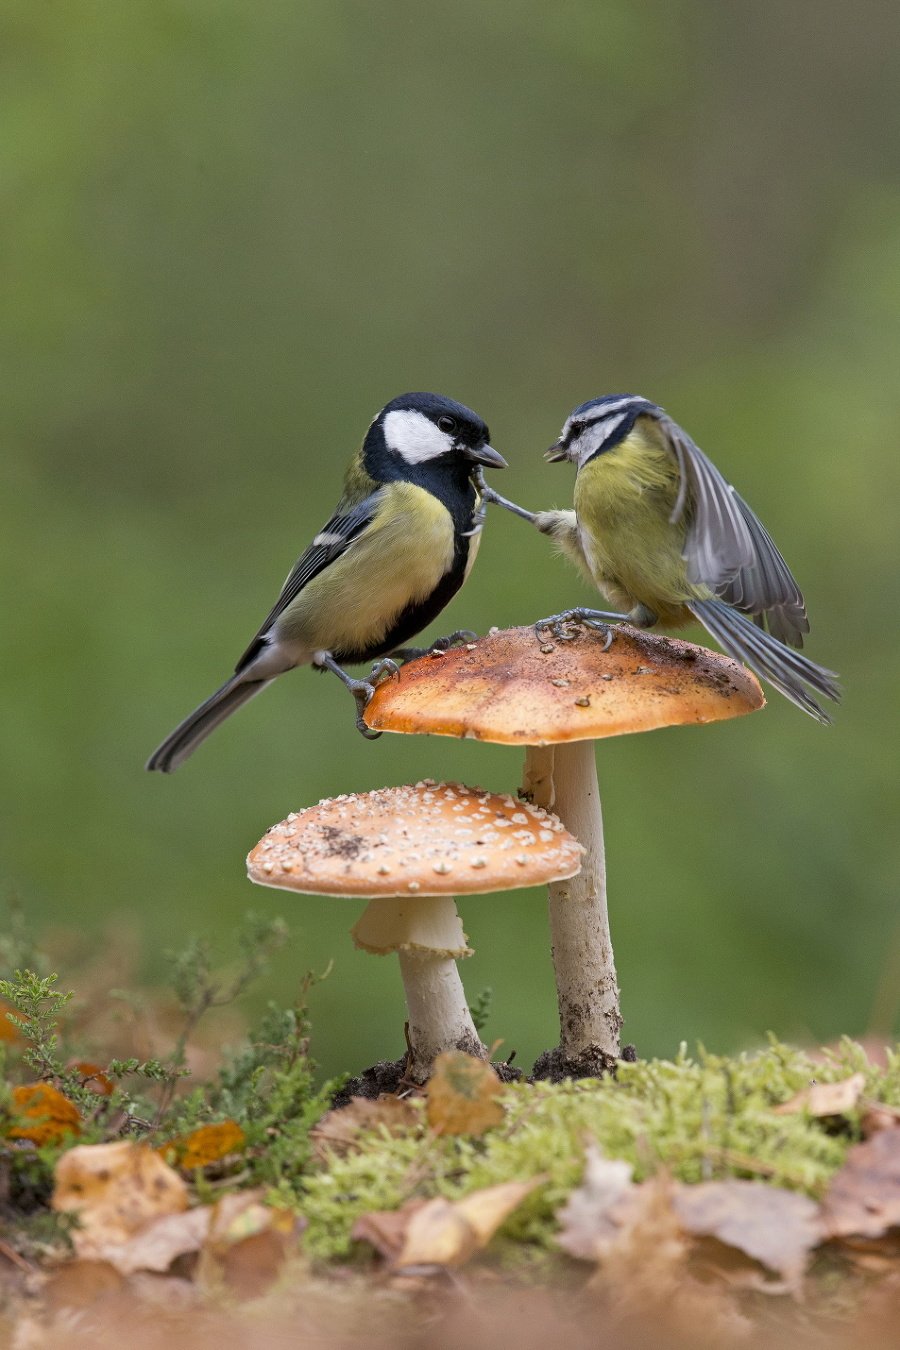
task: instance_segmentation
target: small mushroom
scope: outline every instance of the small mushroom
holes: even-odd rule
[[[527,747],[521,797],[554,812],[586,849],[579,875],[549,884],[549,917],[560,1014],[561,1044],[535,1072],[545,1076],[598,1073],[610,1068],[619,1056],[622,1019],[608,919],[602,823],[593,739],[688,723],[705,723],[741,715],[762,707],[765,701],[757,679],[733,659],[677,639],[649,634],[621,623],[608,650],[596,634],[577,629],[570,640],[539,642],[532,627],[494,631],[474,644],[448,651],[443,663],[413,662],[403,668],[398,679],[380,684],[364,716],[372,730],[439,734]]]
[[[409,1079],[424,1082],[436,1055],[457,1048],[482,1057],[487,1054],[474,1028],[455,961],[471,954],[453,896],[516,889],[573,875],[581,865],[582,848],[548,811],[479,789],[428,781],[411,786],[388,788],[325,800],[272,827],[247,857],[248,875],[256,883],[312,894],[368,898],[370,903],[351,931],[356,945],[367,953],[398,955],[408,1008]]]

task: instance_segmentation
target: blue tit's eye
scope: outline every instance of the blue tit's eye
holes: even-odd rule
[[[448,434],[455,434],[458,429],[458,425],[456,421],[453,417],[447,415],[443,415],[437,420],[437,425],[440,430]]]

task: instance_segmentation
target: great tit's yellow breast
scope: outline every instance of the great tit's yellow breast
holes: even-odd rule
[[[684,526],[669,523],[680,486],[676,461],[665,445],[655,419],[639,418],[629,435],[610,450],[597,455],[578,472],[575,489],[575,505],[582,547],[596,583],[616,605],[628,610],[639,603],[656,613],[664,623],[682,622],[681,607],[695,592],[687,581],[685,564],[681,556],[684,540]]]
[[[454,554],[454,527],[449,511],[434,495],[413,484],[394,482],[387,487],[373,520],[339,557],[306,585],[278,622],[284,637],[310,649],[350,649],[375,645],[405,608],[428,598],[452,565]]]

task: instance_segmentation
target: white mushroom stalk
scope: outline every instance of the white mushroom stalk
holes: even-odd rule
[[[471,954],[453,896],[416,897],[373,898],[351,932],[356,947],[376,955],[397,954],[407,1003],[407,1038],[409,1053],[406,1075],[413,1082],[425,1082],[436,1056],[452,1047],[483,1059],[488,1054],[476,1031],[455,961]]]
[[[527,747],[522,792],[533,803],[554,811],[569,832],[580,840],[585,850],[580,873],[568,879],[550,883],[548,890],[552,957],[557,984],[560,1030],[560,1057],[564,1064],[611,1067],[619,1057],[622,1021],[607,907],[604,842],[594,742],[583,741],[540,747]]]

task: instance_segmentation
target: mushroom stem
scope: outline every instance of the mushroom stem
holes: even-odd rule
[[[554,1077],[558,1071],[603,1072],[619,1058],[622,1019],[606,903],[606,881],[602,821],[593,741],[575,741],[548,747],[527,748],[522,791],[536,804],[555,811],[561,822],[586,848],[581,871],[573,878],[549,884],[549,913],[553,959],[558,993],[561,1037]]]
[[[455,960],[447,956],[406,949],[397,952],[408,1008],[408,1038],[410,1054],[406,1075],[415,1082],[424,1082],[429,1077],[435,1057],[444,1051],[458,1049],[484,1059],[487,1054],[473,1023]]]

